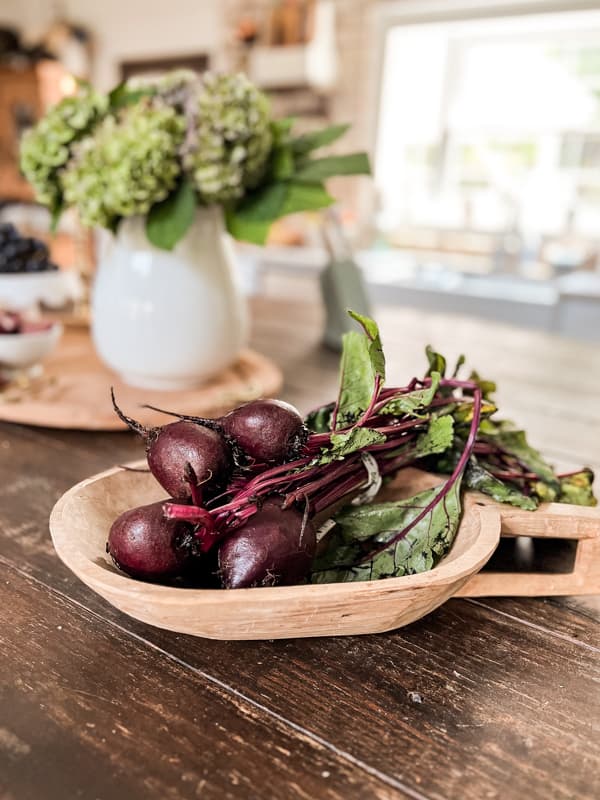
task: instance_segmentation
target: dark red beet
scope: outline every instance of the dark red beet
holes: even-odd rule
[[[305,431],[301,414],[292,406],[282,401],[271,399],[263,399],[250,402],[237,408],[220,419],[219,422],[225,434],[232,438],[247,455],[256,462],[265,463],[282,463],[295,455],[304,438]]]
[[[304,579],[310,570],[316,547],[315,531],[310,521],[303,519],[303,514],[294,508],[282,509],[279,502],[270,500],[244,525],[232,533],[219,548],[219,566],[222,583],[225,588],[240,588],[256,586],[288,585],[298,583]]]
[[[212,421],[206,419],[206,425],[199,417],[196,421],[180,420],[161,427],[147,428],[134,419],[124,414],[117,404],[112,388],[111,395],[115,412],[126,425],[145,440],[147,460],[150,470],[159,483],[176,502],[185,503],[192,499],[200,504],[200,497],[196,487],[200,486],[210,494],[222,488],[229,474],[231,463],[231,454],[229,446]]]
[[[107,550],[119,568],[133,577],[149,580],[156,580],[175,576],[181,573],[189,559],[190,550],[185,541],[190,536],[192,529],[189,524],[176,520],[166,520],[162,512],[163,502],[158,502],[129,510],[120,515],[111,526],[108,539]]]
[[[210,480],[211,486],[218,487],[227,476],[230,464],[228,445],[218,432],[191,422],[177,421],[158,429],[149,436],[147,450],[148,465],[155,478],[173,499],[179,502],[185,502],[191,498],[189,466],[193,471],[197,485]]]

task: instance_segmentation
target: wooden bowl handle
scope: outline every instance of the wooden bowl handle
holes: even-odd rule
[[[518,537],[573,539],[577,541],[573,572],[562,574],[536,572],[538,573],[479,572],[458,591],[458,596],[469,597],[494,596],[543,596],[600,594],[600,509],[553,503],[542,505],[535,513],[493,503],[479,495],[469,501],[487,505],[492,504],[501,512],[501,537]]]

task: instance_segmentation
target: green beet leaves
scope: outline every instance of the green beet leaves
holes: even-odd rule
[[[430,420],[427,430],[418,436],[414,453],[414,458],[423,458],[435,454],[440,454],[446,451],[452,446],[454,439],[454,420],[450,415],[435,417]]]
[[[385,360],[378,328],[375,321],[351,311],[350,315],[363,327],[363,333],[352,331],[344,334],[340,371],[340,386],[335,417],[335,430],[355,424],[369,407],[378,387],[382,385],[385,378]]]
[[[375,430],[363,427],[357,427],[346,432],[337,434],[333,433],[330,438],[331,448],[323,452],[315,463],[324,464],[337,460],[341,460],[354,453],[373,445],[383,443],[386,439],[385,435]]]
[[[336,428],[343,428],[356,422],[368,407],[374,390],[374,373],[369,354],[368,342],[365,337],[354,331],[344,334],[340,370],[340,387],[337,405]]]
[[[560,490],[560,483],[554,472],[553,468],[545,461],[539,452],[529,445],[527,441],[525,432],[521,430],[507,430],[497,432],[491,437],[502,450],[518,459],[521,463],[534,472],[547,484],[557,490]]]
[[[427,347],[428,371],[426,379],[410,383],[418,389],[386,389],[385,401],[379,401],[385,377],[385,363],[379,331],[374,320],[349,312],[363,329],[344,336],[338,402],[317,408],[305,419],[310,431],[323,435],[319,442],[325,442],[309,464],[325,470],[329,464],[350,458],[355,468],[359,452],[365,467],[369,462],[377,480],[372,485],[376,491],[383,477],[408,464],[451,476],[438,486],[401,501],[375,504],[360,480],[352,491],[354,503],[337,512],[321,543],[310,578],[311,583],[350,582],[404,576],[429,570],[449,551],[461,521],[461,486],[484,493],[498,502],[533,511],[541,502],[554,501],[595,506],[590,469],[559,477],[523,433],[507,421],[495,420],[496,407],[490,398],[497,386],[472,371],[468,381],[456,381],[456,375],[465,362],[461,355],[450,379],[444,379],[447,367],[446,358]]]
[[[309,431],[313,433],[323,433],[331,431],[332,419],[332,413],[336,403],[330,403],[309,412],[304,421]]]
[[[415,415],[422,411],[431,404],[439,387],[441,376],[439,372],[433,371],[430,376],[431,382],[429,386],[422,389],[415,390],[399,396],[389,401],[384,407],[380,413],[384,414],[398,415],[405,414]]]
[[[445,483],[402,501],[346,509],[335,517],[337,528],[329,549],[315,564],[311,577],[311,583],[322,583],[373,580],[419,573],[431,569],[450,549],[460,522],[461,514],[460,479],[452,485],[448,494],[440,498]],[[368,553],[371,548],[377,549],[392,539],[391,545],[370,557]],[[431,507],[424,517],[414,525],[414,521],[427,507]],[[356,558],[361,552],[366,554],[360,561]],[[406,535],[401,533],[412,524]],[[344,557],[351,559],[344,563]]]
[[[560,480],[560,488],[559,501],[584,506],[597,506],[597,499],[594,497],[592,485],[595,477],[591,469],[586,469],[565,477]]]
[[[507,483],[496,478],[473,459],[467,468],[464,475],[465,485],[469,488],[483,493],[489,496],[497,502],[509,504],[527,510],[535,510],[539,504],[534,497],[524,495],[521,491]]]

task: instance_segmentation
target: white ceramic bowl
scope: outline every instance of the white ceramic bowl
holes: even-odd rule
[[[60,323],[54,323],[45,330],[13,334],[0,334],[0,372],[22,370],[27,369],[37,364],[49,355],[56,346],[64,330]]]
[[[21,311],[31,308],[42,302],[50,308],[58,308],[74,298],[74,288],[67,272],[59,270],[35,273],[0,274],[0,307]]]

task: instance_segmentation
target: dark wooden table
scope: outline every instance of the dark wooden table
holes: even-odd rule
[[[421,621],[393,633],[351,638],[225,643],[175,635],[137,623],[105,604],[64,568],[53,553],[46,520],[54,501],[73,483],[108,466],[141,456],[141,445],[129,434],[92,434],[0,425],[0,800],[173,800],[199,798],[340,798],[421,798],[561,800],[600,797],[600,632],[598,598],[453,600]],[[600,463],[600,348],[470,320],[382,308],[380,316],[391,372],[401,378],[423,373],[422,347],[429,340],[452,357],[464,350],[483,373],[499,379],[501,407],[530,430],[533,441],[563,466]],[[305,410],[335,394],[337,357],[319,348],[320,313],[308,304],[255,302],[254,345],[281,365],[286,377],[284,396]]]

